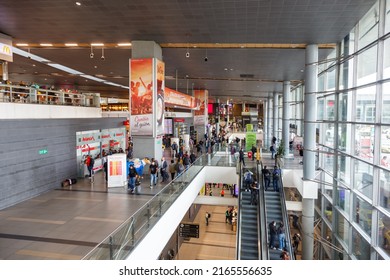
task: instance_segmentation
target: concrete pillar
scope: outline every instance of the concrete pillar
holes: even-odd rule
[[[134,147],[134,157],[153,157],[158,160],[160,160],[162,156],[162,142],[161,137],[146,136],[136,135],[132,135],[133,139]],[[143,58],[156,58],[162,61],[162,50],[160,46],[156,42],[152,41],[132,41],[132,59]]]
[[[290,104],[290,97],[291,93],[290,92],[291,88],[290,81],[284,81],[283,86],[283,112],[282,121],[283,119],[282,126],[282,138],[284,146],[285,156],[283,157],[288,158],[289,156],[289,144],[290,138],[289,140],[290,124],[291,113]]]
[[[318,187],[317,184],[310,182],[315,179],[315,159],[316,139],[317,100],[316,96],[317,88],[317,73],[318,51],[318,45],[308,45],[306,49],[305,83],[304,114],[304,143],[303,172],[303,193],[311,191],[304,189],[306,188],[314,188]],[[302,259],[307,260],[312,260],[313,256],[314,238],[313,240],[314,224],[314,201],[313,197],[307,198],[303,197],[302,204],[303,208],[302,215],[302,227],[304,235],[302,243]],[[312,193],[317,191],[311,190]]]
[[[278,93],[274,93],[273,96],[273,131],[272,135],[273,134],[270,138],[272,138],[272,136],[276,136],[274,137],[278,138],[278,113],[279,97]]]

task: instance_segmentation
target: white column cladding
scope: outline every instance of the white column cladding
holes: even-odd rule
[[[306,49],[305,85],[304,112],[304,142],[303,181],[303,193],[305,193],[305,188],[314,188],[318,184],[314,184],[310,181],[315,179],[315,159],[316,137],[317,98],[316,96],[317,88],[317,74],[318,52],[318,45],[308,45]],[[304,236],[302,243],[302,260],[312,260],[313,256],[314,240],[313,236],[314,230],[314,199],[303,197],[302,206],[302,228]]]
[[[268,103],[267,114],[268,121],[267,126],[267,135],[265,135],[265,138],[267,142],[266,144],[266,148],[267,150],[270,146],[270,142],[272,131],[272,124],[273,126],[272,117],[272,94],[269,94],[267,98],[267,105]]]
[[[290,92],[291,88],[290,81],[284,81],[283,84],[283,113],[282,120],[283,118],[282,127],[282,138],[284,146],[285,156],[283,157],[288,158],[289,156],[289,146],[290,124],[291,113],[290,104],[290,97],[291,93]]]
[[[278,138],[278,113],[279,97],[278,93],[273,93],[273,134],[272,136],[276,136],[274,137]],[[273,137],[269,137],[271,138]]]

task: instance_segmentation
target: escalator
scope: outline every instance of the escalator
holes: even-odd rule
[[[260,244],[259,240],[259,218],[258,203],[251,205],[251,191],[245,191],[242,186],[239,197],[238,229],[237,240],[237,259],[244,260],[259,260],[259,248]],[[246,170],[250,169],[254,176],[255,180],[257,180],[258,176],[256,168],[249,168],[245,168],[245,170],[240,169],[240,185],[243,186],[243,175]],[[255,199],[258,201],[258,198]]]
[[[282,176],[280,176],[279,181],[279,186],[280,192],[273,191],[273,181],[271,178],[270,186],[267,191],[262,187],[260,197],[263,196],[264,197],[264,201],[265,221],[262,221],[262,225],[267,230],[266,238],[262,238],[262,246],[268,249],[267,259],[272,260],[280,260],[281,252],[280,250],[271,248],[269,246],[270,237],[269,230],[269,225],[272,221],[276,222],[278,227],[280,222],[283,222],[285,230],[286,242],[285,250],[287,251],[291,259],[295,258],[292,253],[292,247],[289,223],[284,194],[283,189],[283,185]],[[277,249],[279,246],[279,241],[277,237],[276,238],[274,245]],[[262,178],[262,185],[264,187],[264,182]]]

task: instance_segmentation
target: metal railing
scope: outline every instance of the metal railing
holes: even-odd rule
[[[73,93],[43,89],[39,89],[32,87],[11,85],[5,84],[0,84],[0,102],[22,103],[33,104],[60,105],[76,106],[93,107],[100,107],[100,93]]]
[[[156,194],[142,207],[130,217],[85,256],[82,260],[124,260],[142,240],[165,213],[169,208],[182,193],[203,168],[204,166],[209,165],[210,160],[215,156],[217,151],[212,154],[206,154],[198,158],[187,170],[183,172]]]

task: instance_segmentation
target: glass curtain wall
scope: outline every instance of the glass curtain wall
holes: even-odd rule
[[[315,256],[321,259],[356,259],[360,260],[375,259],[390,259],[390,32],[390,0],[379,0],[367,13],[324,62],[319,62],[318,77],[318,127],[319,167],[323,171],[321,181],[325,182],[319,187],[319,200],[323,203],[316,203],[316,216],[320,217],[320,228],[328,229],[320,239],[332,241],[332,247],[320,241],[315,245],[321,248]]]

